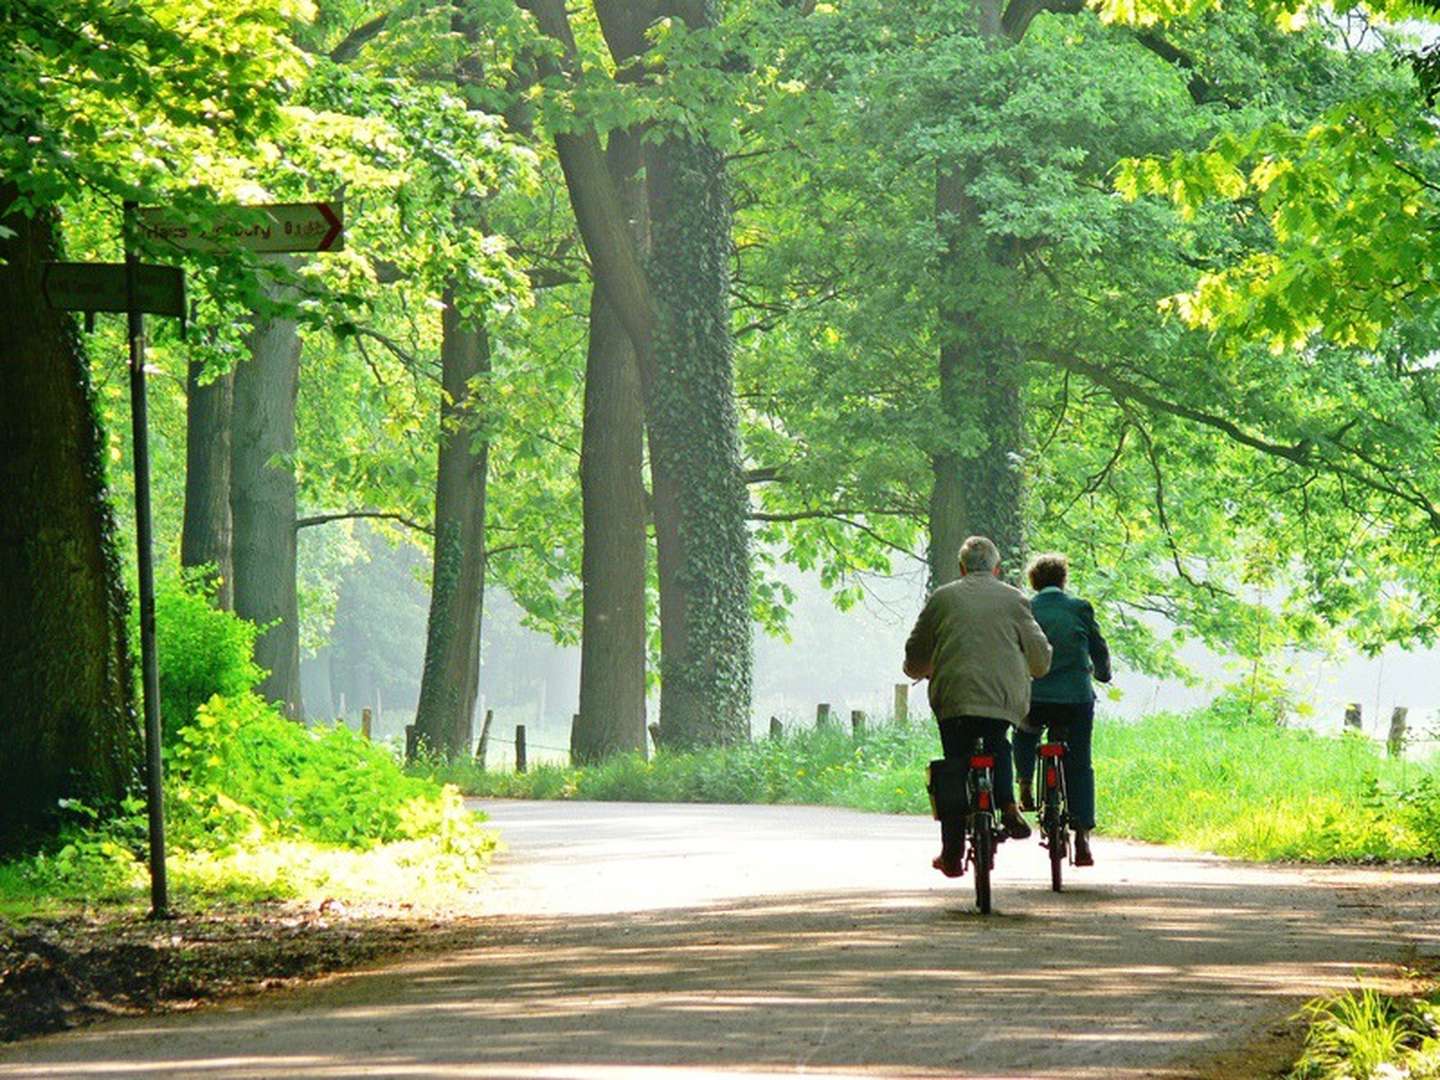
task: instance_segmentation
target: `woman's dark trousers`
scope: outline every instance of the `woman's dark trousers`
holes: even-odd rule
[[[1008,736],[1010,725],[1008,721],[987,717],[960,716],[939,719],[939,729],[944,757],[966,763],[974,752],[976,739],[982,739],[985,753],[994,757],[993,793],[997,806],[1002,809],[1015,801],[1011,748]],[[964,846],[964,816],[942,820],[942,845],[946,851],[954,851]]]
[[[1023,778],[1034,777],[1041,729],[1048,729],[1050,741],[1064,741],[1066,745],[1064,764],[1070,817],[1075,828],[1092,830],[1095,826],[1095,782],[1091,749],[1094,720],[1094,701],[1082,703],[1032,703],[1028,724],[1037,730],[1029,732],[1017,728],[1014,735],[1014,764],[1016,773]]]

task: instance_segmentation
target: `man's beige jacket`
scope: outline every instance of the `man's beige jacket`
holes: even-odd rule
[[[1043,631],[1031,614],[1030,602],[1023,593],[988,573],[971,573],[936,590],[927,601],[906,644],[906,661],[934,665],[929,684],[929,701],[937,719],[964,716],[998,718],[1018,725],[1029,714],[1031,678],[1043,676],[1049,671],[1052,649]]]

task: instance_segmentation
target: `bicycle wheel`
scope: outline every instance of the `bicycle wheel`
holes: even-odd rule
[[[991,872],[994,850],[991,815],[985,811],[975,815],[972,833],[974,870],[977,907],[982,914],[989,914],[991,910]]]
[[[1052,827],[1047,833],[1048,850],[1050,863],[1052,892],[1062,892],[1062,882],[1066,837],[1063,829]]]

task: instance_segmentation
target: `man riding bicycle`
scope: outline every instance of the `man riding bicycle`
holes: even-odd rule
[[[1000,553],[988,537],[971,536],[963,543],[959,556],[961,578],[935,590],[928,599],[907,642],[904,672],[912,678],[929,678],[929,701],[937,719],[945,759],[967,760],[978,738],[995,761],[994,788],[1007,834],[1016,839],[1028,838],[1030,831],[1015,802],[1013,768],[1007,730],[1022,721],[1029,710],[1032,677],[1046,675],[1053,652],[1023,593],[1000,580]],[[932,864],[948,877],[959,877],[964,867],[964,816],[941,818],[942,851]]]

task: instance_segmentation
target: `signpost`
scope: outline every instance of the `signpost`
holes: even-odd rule
[[[124,312],[127,316],[135,487],[143,698],[146,745],[146,776],[152,916],[165,917],[168,911],[162,784],[161,723],[156,647],[147,407],[144,360],[144,313],[181,318],[183,328],[186,311],[184,272],[180,267],[141,264],[135,249],[140,238],[178,250],[210,252],[240,249],[258,253],[298,253],[340,250],[343,246],[343,203],[337,201],[256,206],[219,205],[201,214],[181,214],[166,208],[141,209],[132,201],[125,201],[123,225],[125,262],[116,264],[56,262],[44,264],[42,294],[52,308],[85,312],[88,327],[95,312]]]
[[[155,244],[168,245],[180,250],[213,252],[238,248],[259,253],[292,253],[342,250],[344,241],[343,200],[327,202],[285,203],[253,206],[219,205],[205,211],[183,214],[168,208],[148,208],[138,211],[142,235]]]
[[[130,305],[127,294],[127,263],[110,263],[49,262],[45,264],[42,274],[42,293],[51,308],[89,312],[129,313]],[[135,268],[135,299],[140,312],[186,319],[184,272],[179,267],[137,264]]]

